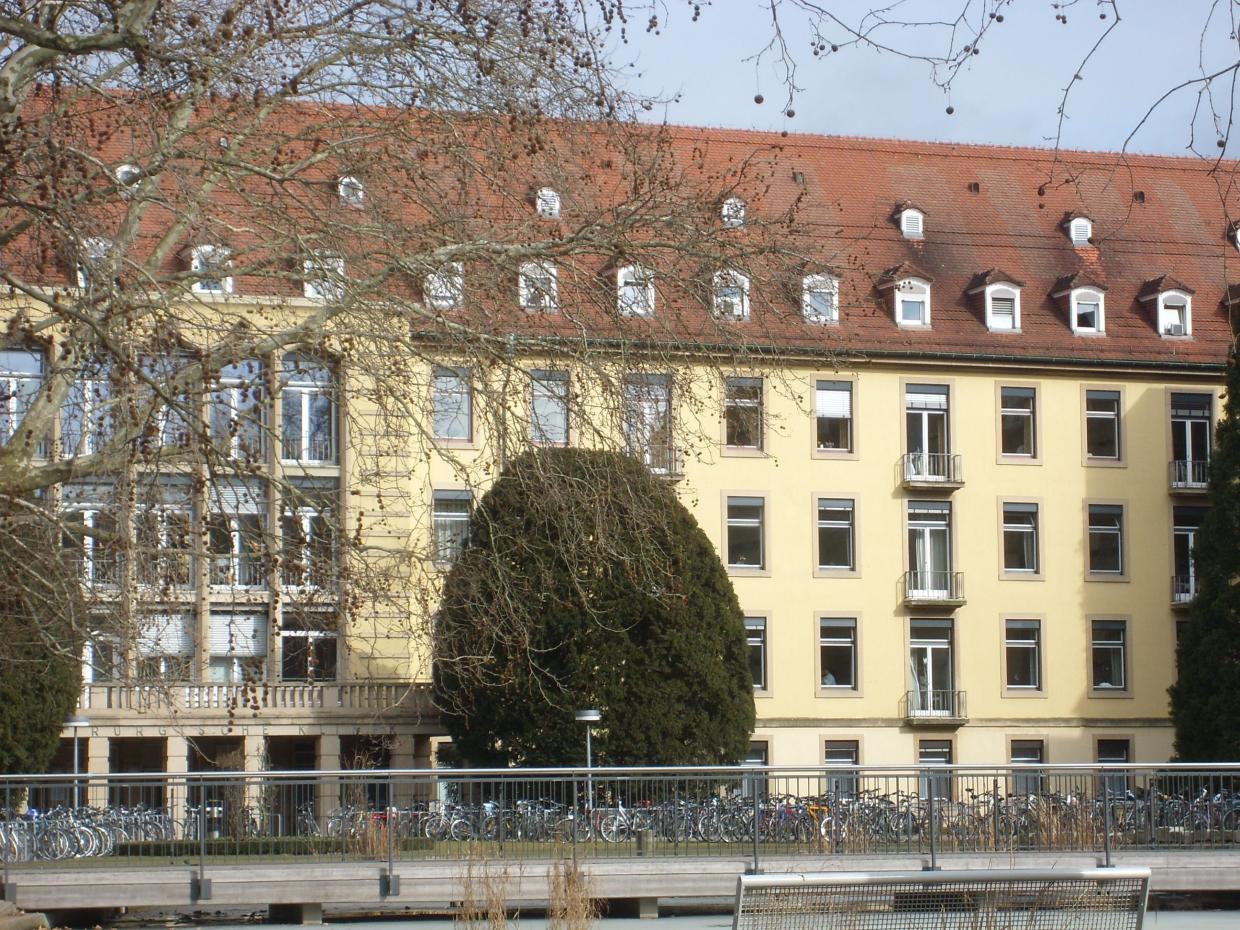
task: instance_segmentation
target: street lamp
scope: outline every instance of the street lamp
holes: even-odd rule
[[[582,709],[575,712],[575,720],[586,725],[586,761],[587,783],[587,804],[592,808],[593,799],[591,770],[592,766],[592,730],[594,725],[601,721],[601,711],[597,709]]]
[[[73,753],[73,808],[81,807],[80,786],[78,777],[80,773],[80,762],[78,738],[78,728],[83,727],[89,727],[90,723],[89,719],[81,715],[76,714],[71,716],[65,721],[64,726],[72,731]]]

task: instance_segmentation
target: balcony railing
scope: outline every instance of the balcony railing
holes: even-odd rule
[[[210,584],[216,586],[265,587],[267,583],[266,571],[260,559],[228,556],[217,556],[212,559],[210,567]]]
[[[1197,584],[1195,576],[1189,575],[1174,575],[1171,580],[1172,604],[1176,606],[1186,606],[1192,602],[1197,593]]]
[[[905,487],[958,487],[964,483],[962,458],[960,454],[915,452],[904,454],[901,460],[902,480]]]
[[[1208,484],[1209,462],[1200,460],[1174,460],[1169,463],[1169,487],[1174,490],[1207,490]]]
[[[967,717],[964,691],[946,690],[913,689],[907,692],[904,699],[903,717],[910,723],[946,723],[956,721],[964,721]]]
[[[215,716],[237,713],[276,717],[303,715],[307,713],[375,715],[408,707],[417,702],[422,687],[402,681],[368,682],[300,682],[288,683],[258,682],[247,684],[200,683],[139,685],[123,683],[92,683],[84,686],[79,698],[79,710],[90,713],[93,719],[117,715],[144,714],[185,714]]]
[[[905,572],[903,579],[903,598],[906,605],[922,604],[943,605],[962,605],[965,601],[962,572],[913,570]]]

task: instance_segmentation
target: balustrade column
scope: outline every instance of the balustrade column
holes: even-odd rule
[[[108,737],[90,736],[86,740],[86,772],[92,776],[106,776],[110,771],[110,747]],[[105,778],[94,778],[90,781],[86,795],[86,804],[93,807],[100,808],[108,806],[108,790]]]
[[[185,821],[187,805],[187,783],[186,774],[188,770],[189,742],[184,736],[170,735],[165,738],[165,748],[164,769],[168,774],[165,798],[168,812],[175,823],[181,823]]]
[[[272,814],[271,807],[276,798],[265,796],[266,781],[256,774],[264,771],[266,758],[266,738],[261,735],[244,735],[243,740],[243,766],[247,776],[244,789],[244,802],[254,813],[257,818],[260,831],[267,829],[268,825],[266,821]]]
[[[315,789],[316,801],[316,811],[321,823],[325,822],[327,816],[340,805],[340,790],[338,778],[321,778]],[[317,768],[321,770],[339,770],[341,765],[340,746],[340,738],[338,734],[323,733],[318,738],[318,761]]]
[[[391,737],[389,768],[393,770],[404,770],[416,767],[414,737],[410,734],[398,734]],[[407,807],[414,801],[415,780],[407,776],[398,776],[393,779],[391,804],[398,807]]]

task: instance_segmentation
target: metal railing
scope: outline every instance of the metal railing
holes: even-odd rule
[[[739,857],[758,859],[807,855],[910,855],[1029,851],[1111,853],[1118,849],[1235,847],[1240,839],[1240,766],[1078,765],[957,766],[940,764],[904,769],[834,765],[805,768],[740,766],[701,769],[437,770],[8,776],[0,779],[0,859],[6,872],[54,859],[79,865],[142,866],[195,862],[201,872],[212,864],[263,861],[293,863],[457,859],[477,854],[506,859],[578,857]]]
[[[963,484],[964,480],[961,454],[910,452],[902,456],[903,483],[908,484]]]
[[[264,587],[267,583],[267,571],[261,559],[249,556],[227,555],[218,555],[211,558],[209,584],[216,586]]]
[[[903,599],[907,602],[964,602],[963,572],[914,570],[905,572],[903,578]]]
[[[1188,605],[1196,596],[1197,592],[1196,577],[1189,575],[1173,575],[1171,581],[1172,603],[1178,605]]]
[[[1169,486],[1174,489],[1204,489],[1208,488],[1209,466],[1209,461],[1193,460],[1174,460],[1169,463]]]
[[[962,720],[967,718],[966,703],[966,692],[954,690],[938,690],[914,689],[907,691],[903,701],[902,716],[912,722],[928,718],[939,721],[950,719]]]

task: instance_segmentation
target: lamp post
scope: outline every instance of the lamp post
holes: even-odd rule
[[[89,719],[81,715],[76,714],[71,716],[65,721],[64,726],[72,731],[73,753],[73,808],[81,807],[80,786],[78,777],[80,773],[80,759],[78,739],[78,727],[89,727],[90,723]]]
[[[592,780],[591,772],[592,764],[592,730],[594,725],[601,721],[601,712],[597,709],[583,709],[575,712],[575,719],[586,725],[586,749],[587,805],[591,810],[593,805]]]

